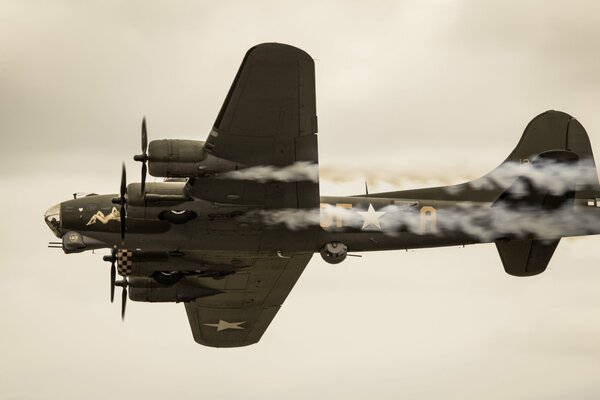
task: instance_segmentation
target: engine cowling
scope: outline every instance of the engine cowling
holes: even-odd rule
[[[140,218],[147,217],[144,209],[138,210],[134,207],[144,207],[151,203],[163,202],[172,203],[181,203],[190,200],[186,192],[185,182],[152,182],[146,183],[145,192],[141,192],[141,183],[132,183],[127,186],[127,202],[128,206],[134,206],[133,208],[129,208],[127,212],[127,217]],[[139,212],[144,212],[140,216]]]
[[[156,251],[147,251],[120,249],[117,254],[117,265],[118,273],[123,276],[135,275],[138,276],[148,276],[157,271],[192,271],[199,268],[199,264],[194,262],[186,261],[184,257],[179,257],[169,256],[166,252]]]
[[[161,283],[150,277],[134,277],[129,280],[129,285],[130,291],[129,295],[131,300],[135,301],[150,302],[183,302],[192,301],[201,297],[211,296],[220,293],[219,290],[202,286],[201,282],[193,277],[185,277],[171,285],[166,285]]]
[[[206,157],[206,153],[203,146],[205,142],[201,141],[174,139],[152,140],[149,145],[148,156],[149,154],[148,163],[149,174],[156,177],[175,178],[183,178],[199,176],[202,171],[202,162]]]
[[[346,259],[347,255],[348,249],[346,245],[340,242],[329,242],[324,245],[320,250],[321,255],[323,259],[327,262],[331,264],[336,264],[340,263]]]

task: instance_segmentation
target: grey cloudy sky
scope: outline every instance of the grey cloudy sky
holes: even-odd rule
[[[53,238],[42,220],[43,211],[77,191],[114,192],[118,187],[120,161],[126,158],[131,177],[139,172],[130,157],[139,151],[139,125],[143,114],[149,118],[150,138],[206,138],[245,51],[254,44],[274,40],[303,48],[316,59],[321,164],[336,171],[353,170],[358,179],[341,185],[322,181],[322,194],[349,194],[362,191],[361,171],[382,169],[394,179],[419,184],[428,176],[445,181],[477,176],[496,166],[512,150],[529,119],[550,108],[573,113],[588,130],[596,153],[600,155],[600,4],[596,1],[501,1],[464,0],[245,2],[0,0],[0,145],[2,272],[0,283],[0,399],[202,398],[221,399],[257,398],[512,399],[597,399],[600,395],[600,276],[597,237],[562,240],[546,274],[525,280],[506,276],[493,245],[372,254],[331,267],[316,256],[259,344],[242,349],[210,349],[193,343],[183,305],[129,303],[126,324],[120,322],[118,306],[109,304],[109,273],[99,254],[65,255],[44,245]],[[370,190],[390,188],[382,183]]]

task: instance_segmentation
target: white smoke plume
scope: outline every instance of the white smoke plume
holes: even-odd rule
[[[560,163],[549,160],[535,163],[528,163],[506,162],[488,174],[478,179],[473,180],[467,183],[467,187],[477,190],[493,189],[495,187],[508,188],[519,178],[524,178],[536,189],[548,192],[553,195],[561,195],[574,189],[576,185],[592,184],[598,180],[597,173],[593,160],[587,159],[573,164]],[[521,188],[513,188],[513,193],[526,195],[526,188],[524,184]],[[453,186],[446,189],[450,192],[460,191],[460,187]]]
[[[393,186],[399,189],[408,189],[417,187],[449,185],[459,182],[463,182],[475,178],[473,174],[458,167],[451,167],[434,171],[428,170],[420,170],[413,167],[406,166],[394,169],[387,166],[379,166],[375,167],[371,165],[361,168],[330,165],[320,165],[320,180],[335,183],[346,183],[354,181],[364,181],[374,186],[381,185]]]
[[[406,169],[401,171],[393,170],[387,167],[354,168],[342,166],[324,166],[310,162],[300,161],[285,167],[268,166],[257,166],[229,172],[219,175],[224,179],[249,180],[261,182],[274,181],[292,182],[297,181],[308,181],[317,182],[321,180],[337,183],[344,183],[359,180],[367,181],[373,184],[385,183],[405,187],[410,183],[418,185],[429,184],[433,185],[446,184],[469,178],[469,175],[459,174],[418,172]]]
[[[343,227],[337,227],[335,223],[328,223],[328,229],[333,231],[362,230],[380,232],[392,236],[405,232],[420,235],[432,234],[441,236],[455,234],[467,236],[477,242],[488,242],[502,238],[533,238],[547,240],[568,236],[576,236],[596,233],[600,233],[600,210],[595,207],[588,207],[583,210],[575,211],[572,205],[553,210],[529,207],[515,209],[504,206],[491,206],[469,205],[436,210],[435,223],[434,228],[424,223],[417,207],[390,205],[378,210],[384,213],[379,219],[380,228],[373,225],[364,227],[365,219],[358,209],[347,209],[332,207],[322,210],[308,210],[288,209],[256,212],[252,217],[259,218],[267,225],[283,225],[292,230],[299,230],[317,227],[325,220],[332,221],[343,220]]]
[[[426,234],[444,235],[450,233],[466,235],[476,241],[487,242],[506,237],[514,238],[531,237],[542,239],[551,239],[567,236],[575,236],[593,233],[600,233],[600,211],[594,207],[584,208],[583,212],[575,212],[572,204],[556,210],[548,210],[541,207],[518,207],[514,204],[497,204],[491,208],[491,203],[479,204],[472,203],[436,210],[435,227],[433,231],[423,229],[423,222],[417,207],[390,205],[377,211],[384,213],[379,220],[380,226],[364,226],[363,210],[331,207],[321,210],[278,210],[257,212],[265,224],[272,225],[284,224],[288,229],[304,229],[322,224],[324,218],[328,229],[336,230],[353,229],[372,229],[377,228],[387,235],[397,235],[401,232],[408,232],[419,235]],[[593,160],[589,159],[574,163],[560,163],[550,160],[540,160],[534,163],[506,162],[484,177],[469,182],[464,185],[452,186],[445,188],[449,192],[466,189],[485,190],[497,188],[506,189],[510,187],[511,194],[516,197],[527,195],[530,188],[558,196],[574,190],[579,185],[597,185],[598,180],[595,166]]]
[[[261,182],[274,181],[290,182],[303,181],[319,182],[319,178],[335,182],[341,182],[362,179],[369,182],[396,183],[404,187],[407,181],[423,186],[427,184],[436,185],[455,182],[465,176],[448,170],[443,174],[429,175],[425,173],[416,173],[412,171],[399,171],[393,172],[387,169],[361,171],[344,168],[322,167],[310,162],[297,162],[286,167],[264,166],[258,166],[225,173],[220,177],[225,179],[250,180]],[[570,164],[544,160],[534,163],[506,162],[483,177],[469,181],[464,185],[445,186],[445,190],[452,194],[468,188],[478,190],[487,190],[495,188],[509,188],[519,177],[526,178],[535,189],[547,191],[554,195],[560,195],[574,189],[574,185],[581,185],[597,182],[597,172],[592,158],[578,162]],[[525,195],[526,186],[523,186],[521,195]],[[514,193],[518,192],[517,188],[513,188]]]
[[[319,178],[319,168],[317,164],[311,162],[301,161],[284,167],[268,166],[259,166],[251,167],[235,171],[231,171],[221,175],[222,179],[248,180],[261,182],[274,181],[290,182],[303,181],[307,181],[318,182]]]

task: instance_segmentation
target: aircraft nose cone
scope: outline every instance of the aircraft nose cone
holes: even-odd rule
[[[56,237],[60,237],[61,221],[61,210],[60,203],[51,207],[46,211],[44,215],[44,219],[46,223],[55,235]]]

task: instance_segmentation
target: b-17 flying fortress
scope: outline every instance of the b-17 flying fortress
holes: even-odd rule
[[[314,61],[307,53],[290,45],[267,43],[252,47],[246,54],[206,141],[163,139],[149,142],[145,119],[142,123],[142,153],[133,158],[142,164],[141,183],[127,183],[124,166],[119,194],[91,195],[70,199],[48,209],[44,220],[60,241],[50,243],[68,254],[107,248],[112,252],[103,259],[110,263],[111,301],[117,286],[122,288],[122,312],[124,316],[126,300],[151,302],[184,302],[195,342],[212,347],[237,347],[258,342],[315,252],[334,265],[359,252],[489,243],[495,243],[504,269],[513,276],[532,276],[544,271],[562,237],[600,233],[600,188],[588,135],[578,121],[564,112],[548,111],[535,117],[526,128],[516,148],[498,168],[477,180],[457,185],[342,197],[320,196],[319,187]],[[146,183],[147,173],[165,182]]]

